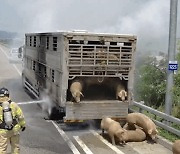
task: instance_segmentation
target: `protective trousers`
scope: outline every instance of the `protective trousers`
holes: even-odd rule
[[[10,142],[11,146],[11,154],[18,154],[20,153],[19,142],[19,137],[20,139],[19,133],[16,133],[15,135],[14,131],[11,130],[9,131],[1,133],[0,131],[0,154],[6,154],[7,152],[8,143]]]

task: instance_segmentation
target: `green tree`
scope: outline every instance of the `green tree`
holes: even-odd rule
[[[150,56],[146,58],[145,61],[144,65],[141,66],[139,70],[139,77],[137,81],[136,89],[139,96],[139,100],[143,100],[144,101],[146,105],[151,106],[159,107],[160,105],[164,104],[165,100],[165,96],[166,84],[165,85],[166,79],[166,70],[167,58],[165,57],[159,60],[157,57],[155,57]]]
[[[167,68],[166,69],[167,63],[167,57],[164,53],[160,53],[160,57],[164,57],[160,59],[154,56],[148,56],[147,58],[143,57],[140,57],[138,63],[137,62],[136,66],[135,87],[135,92],[134,92],[136,96],[135,98],[138,102],[139,101],[143,100],[144,101],[146,105],[151,106],[158,108],[159,107],[164,108],[165,99],[166,87],[166,80],[167,76],[166,72]],[[174,85],[172,90],[173,94],[173,104],[172,113],[174,117],[180,118],[180,68],[174,76]],[[180,51],[177,55],[177,59],[179,66],[180,64]]]
[[[180,118],[180,69],[176,72],[178,73],[174,75],[174,79],[173,94],[173,115],[179,118]],[[178,64],[180,64],[180,52],[179,54],[178,52],[177,57]]]

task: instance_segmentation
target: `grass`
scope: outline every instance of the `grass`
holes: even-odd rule
[[[172,142],[174,142],[176,140],[180,139],[180,137],[176,136],[178,135],[173,134],[170,132],[162,128],[158,128],[159,134],[161,136]]]

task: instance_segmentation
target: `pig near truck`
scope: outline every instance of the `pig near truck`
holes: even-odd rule
[[[29,33],[25,35],[25,44],[23,52],[23,67],[22,79],[24,87],[33,94],[37,98],[40,96],[43,89],[47,89],[52,103],[54,103],[53,108],[47,110],[52,110],[50,117],[53,115],[54,108],[60,112],[59,117],[64,119],[64,121],[73,121],[93,119],[101,119],[105,115],[114,118],[124,119],[128,113],[128,106],[133,100],[132,95],[133,87],[134,65],[134,57],[136,46],[136,36],[132,35],[110,34],[99,33],[79,32],[74,31],[70,32],[35,33]],[[82,84],[76,84],[78,79]],[[123,85],[118,88],[114,85]],[[76,94],[79,98],[75,99]],[[114,86],[110,86],[112,82]]]
[[[149,135],[150,138],[155,141],[157,140],[157,137],[158,131],[155,124],[150,118],[145,115],[141,113],[132,113],[128,114],[126,119],[129,126],[132,127],[136,128],[136,125],[142,128],[144,132],[148,135]]]

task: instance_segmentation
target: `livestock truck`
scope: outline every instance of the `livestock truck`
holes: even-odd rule
[[[79,121],[91,119],[102,119],[103,116],[108,116],[114,118],[121,119],[125,118],[128,113],[128,107],[133,100],[133,92],[134,61],[136,46],[136,36],[132,35],[108,34],[71,31],[73,32],[32,33],[25,34],[25,44],[23,56],[23,63],[24,67],[22,75],[23,83],[24,87],[34,95],[34,96],[39,97],[44,88],[48,91],[47,95],[51,98],[51,102],[56,105],[49,106],[48,112],[50,116],[58,110],[61,114],[58,115],[67,122],[70,121]],[[70,86],[74,80],[81,80],[83,83],[83,87],[81,100],[79,103],[72,101],[72,95],[70,91]],[[113,87],[120,83],[123,84],[127,92],[127,96],[124,101],[116,99],[116,91]]]

